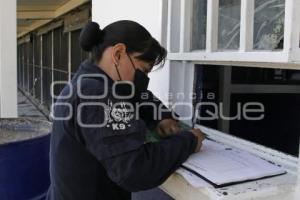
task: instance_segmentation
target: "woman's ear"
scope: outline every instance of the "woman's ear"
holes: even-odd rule
[[[120,62],[121,56],[124,53],[126,53],[126,48],[125,44],[121,43],[117,43],[119,44],[114,45],[112,49],[112,57],[113,63],[117,66],[118,66]]]

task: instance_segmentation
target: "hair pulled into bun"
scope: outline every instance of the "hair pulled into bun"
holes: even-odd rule
[[[81,48],[86,51],[91,51],[93,48],[101,43],[103,38],[103,32],[100,28],[99,24],[95,22],[88,22],[90,23],[86,24],[80,34],[79,40]]]
[[[102,58],[103,54],[106,49],[120,43],[124,44],[126,47],[126,53],[128,54],[137,53],[141,54],[136,58],[140,60],[148,63],[153,66],[160,64],[163,65],[167,54],[167,51],[160,45],[156,39],[152,37],[148,30],[140,24],[136,22],[128,20],[120,20],[107,25],[101,30],[98,23],[94,22],[89,22],[83,29],[80,34],[79,39],[80,45],[83,50],[87,51],[92,52],[90,60],[97,64]]]

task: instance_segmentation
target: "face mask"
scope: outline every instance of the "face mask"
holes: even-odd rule
[[[136,92],[140,92],[139,93],[143,92],[147,90],[149,84],[149,80],[150,80],[148,76],[143,72],[139,69],[135,69],[134,80],[133,82],[135,87]]]
[[[146,91],[148,87],[149,81],[150,80],[148,76],[143,72],[140,69],[136,68],[129,55],[128,56],[135,71],[134,75],[133,86],[135,88],[132,88],[132,84],[130,84],[126,81],[122,81],[121,76],[117,67],[118,66],[115,66],[120,80],[117,84],[115,88],[115,91],[118,95],[126,97],[130,96],[132,94],[132,90],[134,90],[133,98],[132,99],[138,100],[142,93]]]

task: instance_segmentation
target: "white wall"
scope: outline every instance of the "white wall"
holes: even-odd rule
[[[16,0],[1,0],[0,3],[0,117],[3,118],[13,117],[17,117],[17,61],[16,46],[17,48],[16,39]]]
[[[167,16],[166,9],[166,0],[92,0],[92,20],[100,24],[100,28],[103,28],[107,25],[113,22],[120,20],[132,20],[137,22],[143,25],[152,35],[155,38],[161,43],[166,43],[165,39],[166,35],[166,26],[163,19]],[[163,68],[150,74],[151,81],[150,82],[149,89],[153,91],[164,103],[168,103],[169,82],[170,78],[169,71],[169,65],[167,62]]]

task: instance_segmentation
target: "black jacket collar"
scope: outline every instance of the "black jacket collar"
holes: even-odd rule
[[[91,61],[92,60],[86,59],[88,60],[83,61],[80,66],[78,72],[80,74],[100,74],[105,75],[103,76],[107,77],[107,80],[109,85],[112,85],[114,82],[102,69]],[[100,79],[102,78],[97,77]]]

